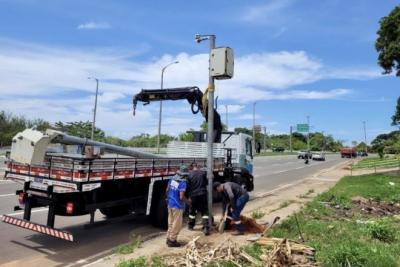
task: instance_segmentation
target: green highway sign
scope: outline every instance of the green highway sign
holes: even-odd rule
[[[309,125],[307,124],[297,124],[297,132],[309,132]]]

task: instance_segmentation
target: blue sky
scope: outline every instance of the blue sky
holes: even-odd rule
[[[31,118],[39,117],[53,122],[58,121],[91,120],[95,84],[88,76],[100,78],[98,125],[109,134],[125,138],[145,132],[155,134],[157,129],[158,105],[139,106],[137,116],[132,117],[131,97],[142,88],[158,88],[160,83],[160,69],[176,59],[181,63],[172,66],[165,72],[165,86],[198,86],[203,89],[207,84],[207,43],[194,43],[194,33],[217,34],[217,46],[231,46],[235,52],[235,76],[231,81],[217,81],[217,90],[219,109],[224,119],[225,105],[229,106],[229,127],[252,127],[252,103],[256,101],[257,124],[266,125],[269,133],[288,133],[289,126],[304,122],[309,114],[314,131],[323,131],[347,142],[363,140],[362,121],[366,120],[369,142],[378,134],[392,130],[389,119],[394,111],[400,79],[393,76],[383,76],[376,63],[377,55],[374,46],[379,19],[389,13],[398,2],[394,1],[339,0],[321,1],[290,0],[246,1],[102,1],[0,0],[0,108]],[[192,115],[187,104],[181,101],[166,103],[164,112],[163,133],[177,134],[189,128],[198,128],[202,121],[201,115]]]

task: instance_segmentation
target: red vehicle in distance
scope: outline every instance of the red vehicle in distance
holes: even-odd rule
[[[343,158],[347,157],[345,158],[356,158],[357,156],[357,152],[356,148],[346,147],[340,150],[341,157]]]

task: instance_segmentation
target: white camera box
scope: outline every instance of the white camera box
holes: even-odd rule
[[[210,64],[211,72],[211,76],[212,76],[216,79],[222,80],[223,79],[229,79],[233,77],[234,71],[234,58],[233,49],[232,49],[228,47],[218,47],[220,48],[216,48],[211,51],[211,60]]]

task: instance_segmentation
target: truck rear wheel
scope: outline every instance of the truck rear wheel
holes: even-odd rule
[[[121,205],[119,206],[115,206],[111,207],[101,208],[99,209],[102,214],[110,218],[118,217],[121,216],[129,214],[131,211],[131,209],[129,205]]]
[[[153,203],[155,204],[151,211],[150,218],[152,225],[158,228],[165,229],[169,228],[168,227],[168,211],[165,192]]]

